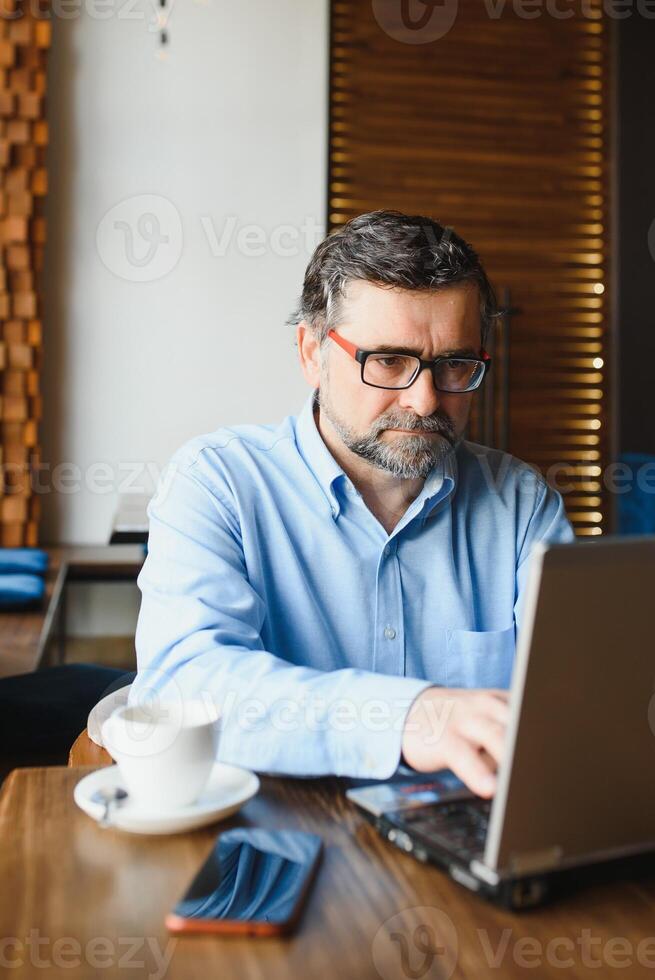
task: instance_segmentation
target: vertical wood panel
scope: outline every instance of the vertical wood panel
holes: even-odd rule
[[[44,112],[47,52],[50,42],[50,21],[34,17],[36,5],[20,4],[13,0],[0,0],[0,461],[3,476],[0,482],[0,547],[36,546],[38,538],[39,498],[33,492],[32,474],[39,461],[37,426],[41,415],[39,376],[41,361],[41,306],[38,281],[42,266],[45,229],[43,210],[47,181],[45,157],[48,135]]]
[[[364,2],[332,0],[329,169],[329,225],[333,229],[356,214],[382,207],[427,214],[454,228],[477,248],[496,287],[509,287],[513,304],[523,311],[512,320],[509,451],[544,470],[564,493],[567,509],[579,535],[600,534],[607,526],[609,511],[601,475],[608,456],[608,186],[608,27],[602,16],[602,0],[590,0],[569,19],[556,19],[544,11],[526,20],[507,2],[496,19],[487,13],[493,6],[476,0],[460,0],[454,24],[444,36],[429,43],[406,43],[393,37],[400,0]]]

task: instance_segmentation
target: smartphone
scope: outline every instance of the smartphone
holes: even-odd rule
[[[173,933],[238,933],[256,935],[276,935],[289,932],[296,926],[320,859],[323,844],[318,836],[310,833],[290,830],[268,830],[260,828],[238,828],[221,833],[209,856],[185,894],[165,920],[166,927]]]

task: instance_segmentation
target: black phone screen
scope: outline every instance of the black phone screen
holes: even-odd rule
[[[221,833],[207,860],[196,876],[184,897],[175,907],[174,915],[186,919],[256,923],[281,928],[293,921],[310,881],[321,851],[321,839],[316,835],[299,831],[252,828],[238,828]]]

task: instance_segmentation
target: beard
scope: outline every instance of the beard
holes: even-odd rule
[[[422,417],[397,411],[390,411],[380,416],[367,431],[361,434],[356,432],[342,420],[334,410],[328,399],[319,389],[317,400],[320,408],[348,449],[375,467],[401,479],[425,479],[435,465],[455,451],[461,440],[457,435],[452,419],[444,413],[434,414],[428,417]],[[387,429],[412,429],[412,434],[398,434],[392,443],[383,442],[379,437]]]

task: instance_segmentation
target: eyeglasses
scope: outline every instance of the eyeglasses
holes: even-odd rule
[[[479,357],[459,356],[453,357],[443,356],[430,360],[424,360],[415,355],[385,350],[362,350],[339,335],[333,330],[329,330],[327,335],[361,365],[361,380],[369,386],[386,389],[404,389],[410,387],[416,380],[420,372],[427,367],[431,370],[435,387],[438,391],[452,393],[463,393],[473,391],[480,386],[491,363],[491,356],[482,348]]]

